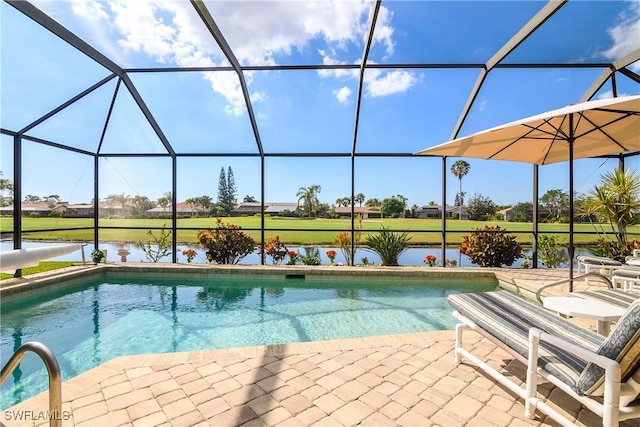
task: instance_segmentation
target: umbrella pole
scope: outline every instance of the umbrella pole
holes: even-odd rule
[[[573,151],[575,138],[571,135],[568,141],[569,147],[569,243],[568,247],[569,267],[569,292],[573,292],[574,262],[574,250],[575,252],[574,243],[574,178]],[[573,124],[570,116],[571,133],[573,131]]]

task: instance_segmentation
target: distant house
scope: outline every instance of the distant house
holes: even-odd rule
[[[67,205],[63,203],[37,202],[26,202],[21,204],[22,216],[36,216],[45,217],[50,216],[52,212],[56,212],[60,215],[64,215],[67,210]],[[7,216],[13,215],[14,205],[0,207],[0,215]]]
[[[265,202],[264,207],[264,213],[271,215],[281,215],[288,212],[294,213],[298,213],[298,204],[289,202]],[[252,216],[261,213],[262,205],[260,202],[241,202],[231,212],[231,216]]]
[[[497,212],[498,217],[505,221],[511,221],[515,216],[515,214],[512,208],[513,207],[509,207],[498,211]]]
[[[75,204],[73,205],[67,205],[67,211],[65,216],[70,217],[92,217],[94,214],[94,204]]]
[[[179,217],[184,217],[207,216],[208,212],[201,208],[184,202],[181,202],[176,205],[176,215]],[[151,209],[147,210],[146,213],[149,217],[169,217],[173,214],[171,205],[167,207],[158,207]]]
[[[443,213],[442,205],[426,205],[421,207],[417,210],[417,214],[418,218],[442,218],[442,211]],[[445,209],[446,217],[449,218],[457,218],[459,213],[459,207],[455,206],[447,205]],[[464,207],[463,209],[463,218],[466,218]]]
[[[359,206],[354,208],[355,215],[360,214],[362,217],[362,219],[375,218],[381,218],[382,214],[380,208],[381,207],[373,207],[365,206],[361,207]],[[344,207],[333,207],[334,214],[340,217],[351,217],[352,207]]]

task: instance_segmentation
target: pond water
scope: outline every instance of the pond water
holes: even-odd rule
[[[100,248],[107,251],[107,262],[120,262],[121,258],[117,253],[118,249],[127,249],[130,253],[127,257],[128,262],[149,262],[144,253],[135,243],[116,243],[102,242]],[[426,256],[430,254],[435,255],[439,266],[442,258],[442,251],[440,247],[418,247],[407,249],[399,258],[399,264],[409,266],[425,265],[423,261]],[[332,249],[336,251],[337,255],[334,262],[338,264],[346,264],[345,258],[340,249],[333,247],[293,246],[288,249],[297,251],[302,256],[309,254],[315,254],[319,256],[323,264],[329,264],[329,259],[326,254],[327,250]],[[208,263],[205,254],[206,250],[197,246],[187,245],[179,245],[177,259],[179,263],[187,263],[187,258],[181,254],[184,249],[192,249],[198,252],[192,263]],[[446,249],[445,258],[455,260],[457,265],[463,267],[478,266],[471,262],[467,256],[461,254],[456,247]],[[380,264],[380,257],[374,252],[368,249],[361,248],[356,251],[355,258],[356,264],[362,264],[365,257],[369,263]],[[254,252],[241,260],[240,264],[251,265],[260,265],[260,253]],[[79,251],[50,260],[65,261],[80,261],[82,256]],[[51,245],[58,245],[62,243],[36,242],[23,241],[23,248],[40,247]],[[13,249],[11,242],[3,241],[0,245],[0,250],[4,251]],[[86,259],[90,262],[90,254],[93,248],[90,243],[84,249]],[[583,255],[592,255],[587,249],[576,249],[576,256]],[[525,258],[520,258],[510,268],[520,268]],[[159,262],[171,262],[171,256],[166,256]],[[531,250],[524,250],[525,256],[531,256]],[[566,258],[567,251],[563,248],[561,251]],[[266,263],[268,264],[272,261],[267,257]],[[539,267],[544,268],[540,263]]]

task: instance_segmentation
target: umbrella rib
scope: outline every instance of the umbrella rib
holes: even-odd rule
[[[640,113],[634,112],[619,112],[625,115],[619,116],[603,125],[598,125],[591,120],[587,117],[580,113],[580,117],[583,118],[594,127],[585,132],[581,134],[576,136],[576,138],[579,138],[594,132],[598,131],[600,132],[611,141],[617,145],[623,151],[631,151],[623,145],[605,131],[605,127],[612,125],[620,121],[639,114]],[[608,112],[613,110],[599,110]]]

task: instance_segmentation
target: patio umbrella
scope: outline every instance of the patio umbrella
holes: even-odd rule
[[[569,161],[569,195],[570,199],[569,244],[569,278],[573,280],[573,160],[576,159],[640,151],[640,96],[629,96],[591,101],[572,105],[502,125],[426,149],[420,151],[414,154],[454,157],[464,157],[525,162],[540,165],[550,164],[563,161]]]

